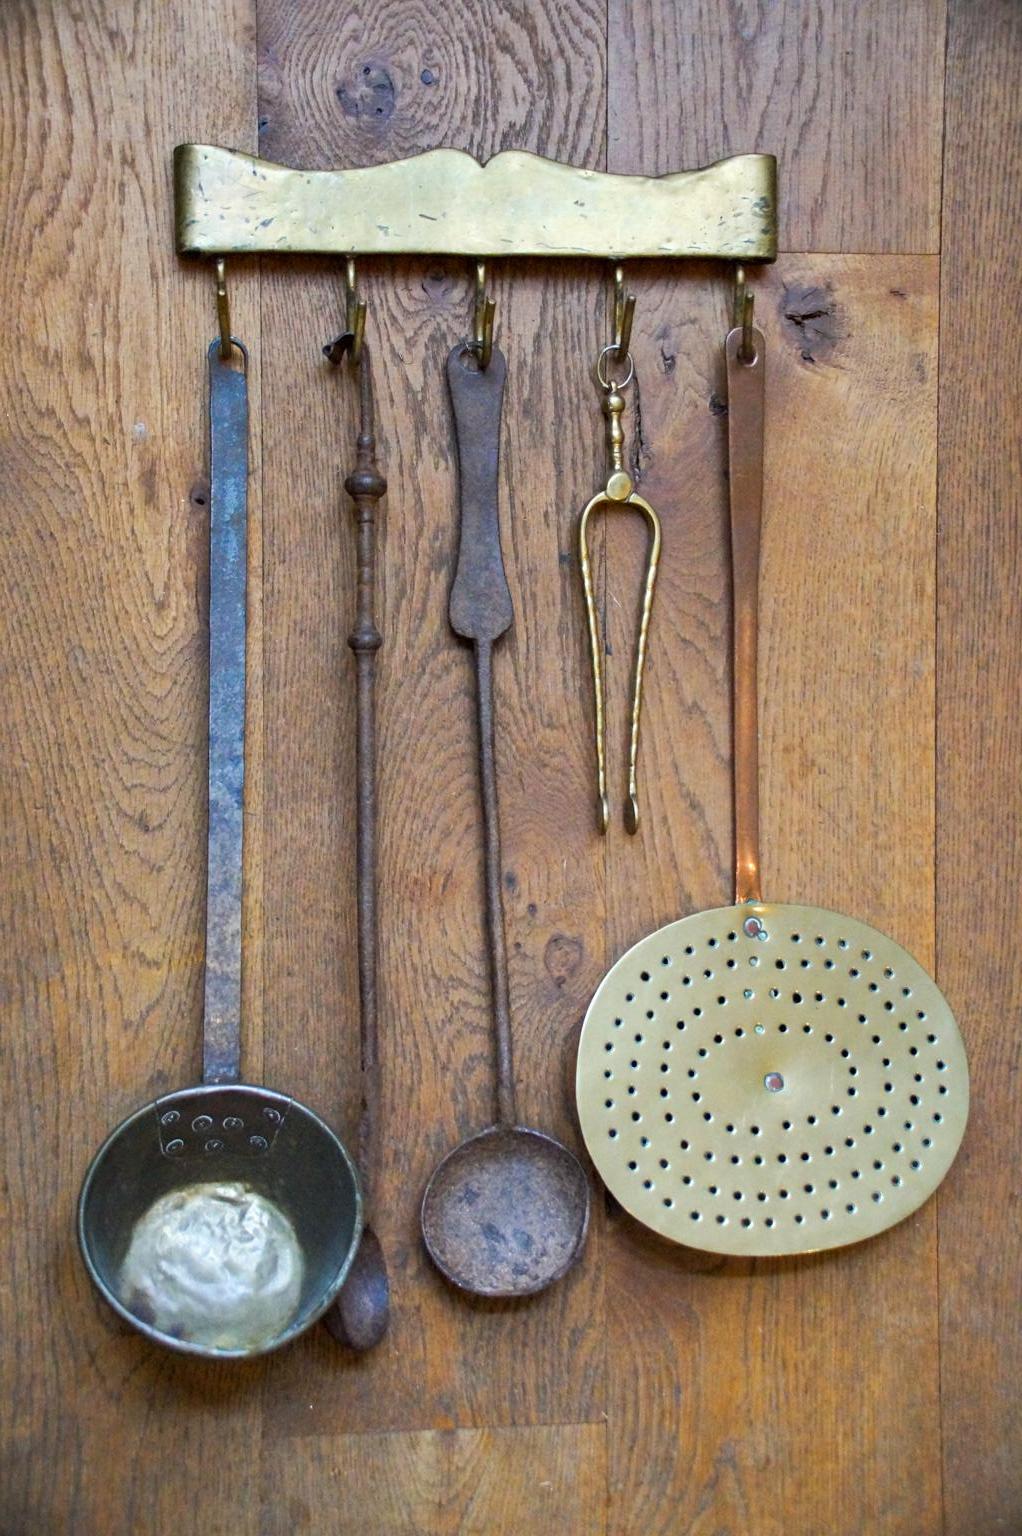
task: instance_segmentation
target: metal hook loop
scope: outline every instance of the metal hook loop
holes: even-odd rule
[[[361,360],[367,308],[365,300],[358,299],[355,257],[348,257],[346,262],[345,281],[345,315],[346,331],[351,338],[349,346],[350,354],[353,363],[358,365]]]
[[[742,331],[741,343],[738,352],[738,358],[742,363],[749,364],[755,360],[755,350],[752,337],[754,321],[754,295],[747,285],[743,265],[737,264],[735,270],[735,283],[732,313],[732,327],[741,327]]]
[[[322,347],[323,355],[335,366],[339,365],[347,355],[357,367],[362,359],[367,306],[364,301],[358,300],[355,257],[348,257],[346,261],[345,278],[345,327],[342,333]]]
[[[478,359],[479,367],[484,370],[488,367],[492,356],[495,301],[486,295],[486,261],[478,261],[476,265],[475,296],[472,350]]]
[[[227,291],[225,261],[223,256],[215,259],[216,300],[220,345],[220,358],[227,361],[231,353],[232,343],[229,300]]]
[[[624,366],[630,359],[629,353],[635,306],[635,294],[625,292],[623,266],[617,263],[614,272],[614,338],[611,348],[604,350],[612,350],[614,354],[614,362],[616,366]]]

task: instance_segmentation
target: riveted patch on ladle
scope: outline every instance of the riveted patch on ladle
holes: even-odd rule
[[[220,1152],[250,1156],[258,1156],[270,1151],[285,1121],[288,1106],[277,1099],[255,1100],[250,1089],[240,1093],[225,1085],[217,1091],[215,1113],[211,1112],[209,1092],[202,1092],[191,1104],[177,1092],[170,1107],[167,1099],[157,1100],[154,1109],[161,1149],[164,1154],[179,1160],[192,1157],[206,1157]]]

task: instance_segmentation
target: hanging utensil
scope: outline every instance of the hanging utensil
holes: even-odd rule
[[[733,578],[735,905],[684,918],[639,941],[611,968],[590,1004],[581,1033],[576,1075],[577,1103],[586,1146],[608,1189],[632,1216],[664,1236],[708,1251],[747,1256],[792,1254],[841,1246],[880,1233],[917,1209],[940,1183],[959,1147],[968,1114],[969,1084],[965,1050],[948,1004],[924,969],[898,944],[860,921],[812,906],[767,903],[761,900],[758,823],[757,626],[763,463],[765,345],[742,281],[734,326],[726,338]]]
[[[436,1168],[426,1189],[421,1210],[422,1233],[432,1260],[451,1283],[476,1295],[505,1297],[535,1294],[562,1276],[579,1257],[585,1240],[589,1210],[588,1180],[576,1157],[555,1138],[518,1123],[513,1072],[508,971],[502,899],[501,860],[495,762],[492,658],[494,645],[511,626],[513,611],[502,559],[498,515],[498,463],[501,410],[506,374],[504,355],[493,346],[487,368],[480,367],[470,346],[458,345],[447,358],[447,374],[456,428],[459,462],[461,531],[457,570],[451,591],[449,617],[455,633],[474,644],[485,860],[486,914],[497,1051],[498,1123],[460,1143]]]
[[[282,1093],[240,1082],[242,881],[247,535],[247,351],[231,333],[222,262],[217,273],[220,334],[209,346],[210,482],[210,548],[209,815],[202,1085],[170,1093],[134,1112],[105,1139],[86,1174],[78,1205],[78,1236],[87,1270],[108,1304],[149,1339],[179,1351],[218,1358],[256,1356],[287,1343],[311,1325],[332,1304],[353,1260],[361,1229],[361,1196],[353,1164],[337,1137],[313,1111]]]
[[[325,1315],[326,1326],[339,1341],[360,1352],[373,1347],[383,1338],[389,1324],[390,1290],[386,1260],[371,1221],[372,1182],[378,1169],[378,1110],[380,1090],[377,996],[376,749],[375,656],[383,641],[375,621],[376,503],[386,494],[386,481],[377,464],[369,347],[362,341],[366,306],[355,299],[353,262],[348,262],[348,332],[323,350],[335,364],[349,354],[358,370],[360,413],[355,470],[345,479],[345,489],[353,503],[358,533],[356,620],[348,639],[357,666],[357,891],[361,1082],[361,1110],[358,1143],[358,1164],[363,1196],[364,1225],[359,1249],[334,1306]]]
[[[601,351],[597,364],[597,378],[604,395],[602,407],[607,423],[610,470],[605,487],[588,502],[581,515],[578,538],[593,679],[597,776],[597,827],[606,834],[610,822],[605,753],[604,687],[601,656],[602,650],[588,541],[589,520],[596,511],[638,510],[649,523],[650,540],[638,632],[631,707],[628,770],[628,792],[624,808],[626,831],[635,835],[639,825],[637,771],[644,667],[661,544],[661,523],[652,506],[634,490],[632,478],[624,468],[622,416],[626,405],[623,392],[634,375],[629,347],[635,296],[624,294],[622,271],[618,266],[615,277],[615,340]]]

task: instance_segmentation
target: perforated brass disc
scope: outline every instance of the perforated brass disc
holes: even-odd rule
[[[590,1156],[609,1190],[632,1216],[669,1239],[725,1255],[780,1255],[832,1248],[870,1237],[902,1220],[922,1204],[942,1180],[958,1149],[968,1114],[969,1082],[964,1049],[953,1015],[933,980],[901,946],[862,922],[814,907],[749,903],[688,916],[640,940],[609,971],[588,1009],[580,1039],[576,1087],[581,1128]]]

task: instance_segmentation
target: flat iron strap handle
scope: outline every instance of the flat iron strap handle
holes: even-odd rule
[[[483,815],[485,901],[496,1052],[498,1119],[508,1126],[517,1121],[513,1069],[508,966],[504,921],[502,867],[496,773],[493,670],[493,643],[512,625],[513,611],[502,559],[498,513],[498,468],[502,401],[506,374],[505,358],[495,346],[485,370],[473,364],[471,351],[462,343],[448,355],[447,370],[458,444],[460,499],[460,538],[458,563],[449,601],[450,624],[457,634],[474,642],[480,786]]]
[[[460,537],[458,561],[449,601],[449,621],[454,632],[470,641],[494,641],[509,629],[514,615],[502,557],[498,513],[498,472],[501,408],[506,375],[505,358],[495,346],[488,367],[480,370],[466,344],[460,344],[450,351],[446,367],[455,423],[459,464],[460,504]]]
[[[210,484],[209,515],[209,686],[208,841],[203,1056],[204,1083],[236,1083],[240,1076],[242,884],[247,563],[248,404],[246,350],[232,338],[244,361],[241,368],[232,367],[233,350],[223,359],[219,336],[209,346]]]
[[[765,351],[764,335],[757,329],[751,331],[752,357],[746,362],[741,356],[743,332],[740,326],[730,330],[725,343],[728,390],[728,436],[733,602],[733,712],[734,752],[735,902],[760,901],[758,742],[758,612],[764,445]]]

